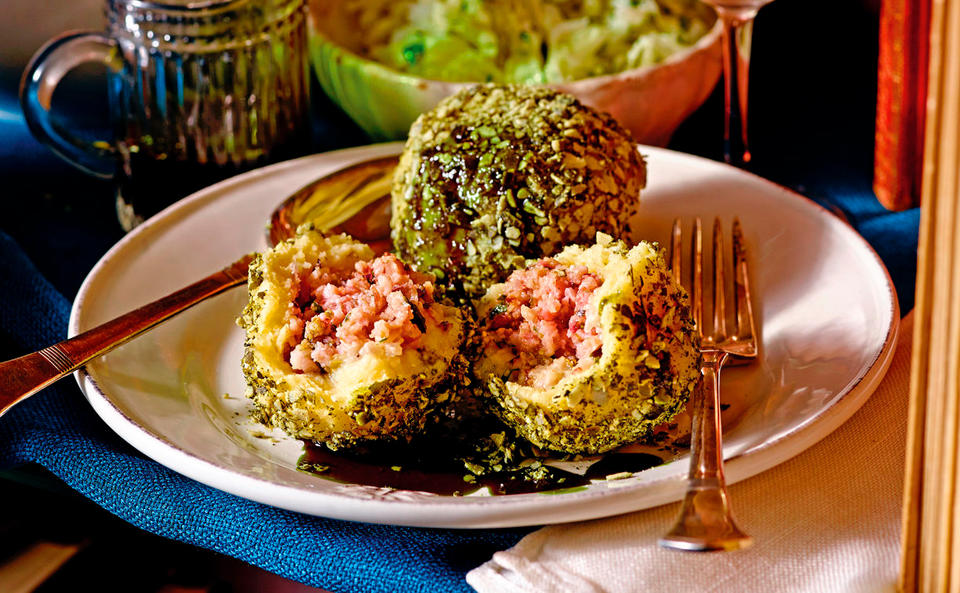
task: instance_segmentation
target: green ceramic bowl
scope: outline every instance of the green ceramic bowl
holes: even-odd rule
[[[430,109],[441,100],[471,83],[430,80],[402,73],[359,56],[331,39],[343,38],[346,23],[337,15],[337,0],[310,0],[310,55],[312,66],[324,91],[337,104],[375,141],[406,139],[410,125],[421,113]],[[658,65],[549,86],[574,95],[586,104],[610,113],[632,132],[638,142],[655,145],[665,145],[678,125],[704,102],[721,75],[720,21],[693,46],[672,56]]]

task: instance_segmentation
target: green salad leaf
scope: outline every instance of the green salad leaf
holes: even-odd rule
[[[376,2],[359,3],[354,10],[360,12],[359,22],[375,23],[379,32],[390,31],[389,35],[380,35],[364,48],[368,56],[395,69],[421,77],[440,80],[515,83],[546,83],[570,81],[659,63],[672,54],[694,44],[709,31],[715,18],[711,10],[696,0],[399,0],[386,10]]]

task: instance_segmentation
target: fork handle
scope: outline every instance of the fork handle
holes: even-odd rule
[[[702,380],[698,387],[701,391],[694,399],[693,421],[691,440],[691,455],[695,462],[690,464],[688,479],[692,481],[707,481],[714,483],[725,484],[722,460],[722,429],[719,405],[719,376],[722,365],[728,355],[726,352],[703,352],[704,361],[701,370]]]
[[[33,353],[0,363],[0,416],[21,401],[69,374],[81,366],[193,305],[244,282],[251,257],[245,256],[226,268],[182,289],[67,340]]]
[[[752,538],[741,530],[734,521],[728,500],[723,469],[721,417],[719,411],[719,372],[728,354],[720,351],[703,351],[702,377],[693,396],[693,424],[691,438],[691,462],[686,493],[678,519],[669,533],[659,540],[662,546],[675,549],[693,551],[735,550],[751,546]]]

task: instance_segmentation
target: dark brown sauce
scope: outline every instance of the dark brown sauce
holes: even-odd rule
[[[643,471],[662,464],[663,460],[656,455],[645,453],[609,453],[589,468],[584,477],[588,480],[593,479],[602,479],[610,475],[626,472],[633,473]]]
[[[584,486],[594,479],[602,479],[609,475],[625,472],[639,472],[664,463],[660,457],[645,453],[611,453],[594,463],[583,476],[551,467],[542,479],[530,479],[517,472],[503,472],[475,477],[463,467],[462,463],[451,457],[423,451],[398,450],[394,453],[379,452],[372,455],[355,455],[331,451],[323,446],[305,440],[305,451],[298,464],[301,470],[340,482],[403,490],[421,491],[450,496],[462,496],[486,487],[495,495],[530,493]],[[474,481],[464,480],[469,475]]]

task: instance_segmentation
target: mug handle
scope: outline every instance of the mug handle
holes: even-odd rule
[[[51,115],[52,98],[57,85],[68,72],[82,63],[91,62],[103,63],[112,73],[119,73],[124,65],[117,51],[117,42],[100,32],[75,31],[65,33],[49,41],[35,53],[23,74],[20,86],[20,103],[28,126],[33,135],[66,161],[90,175],[106,179],[113,178],[116,170],[116,150],[112,142],[96,142],[79,138],[54,121]]]

